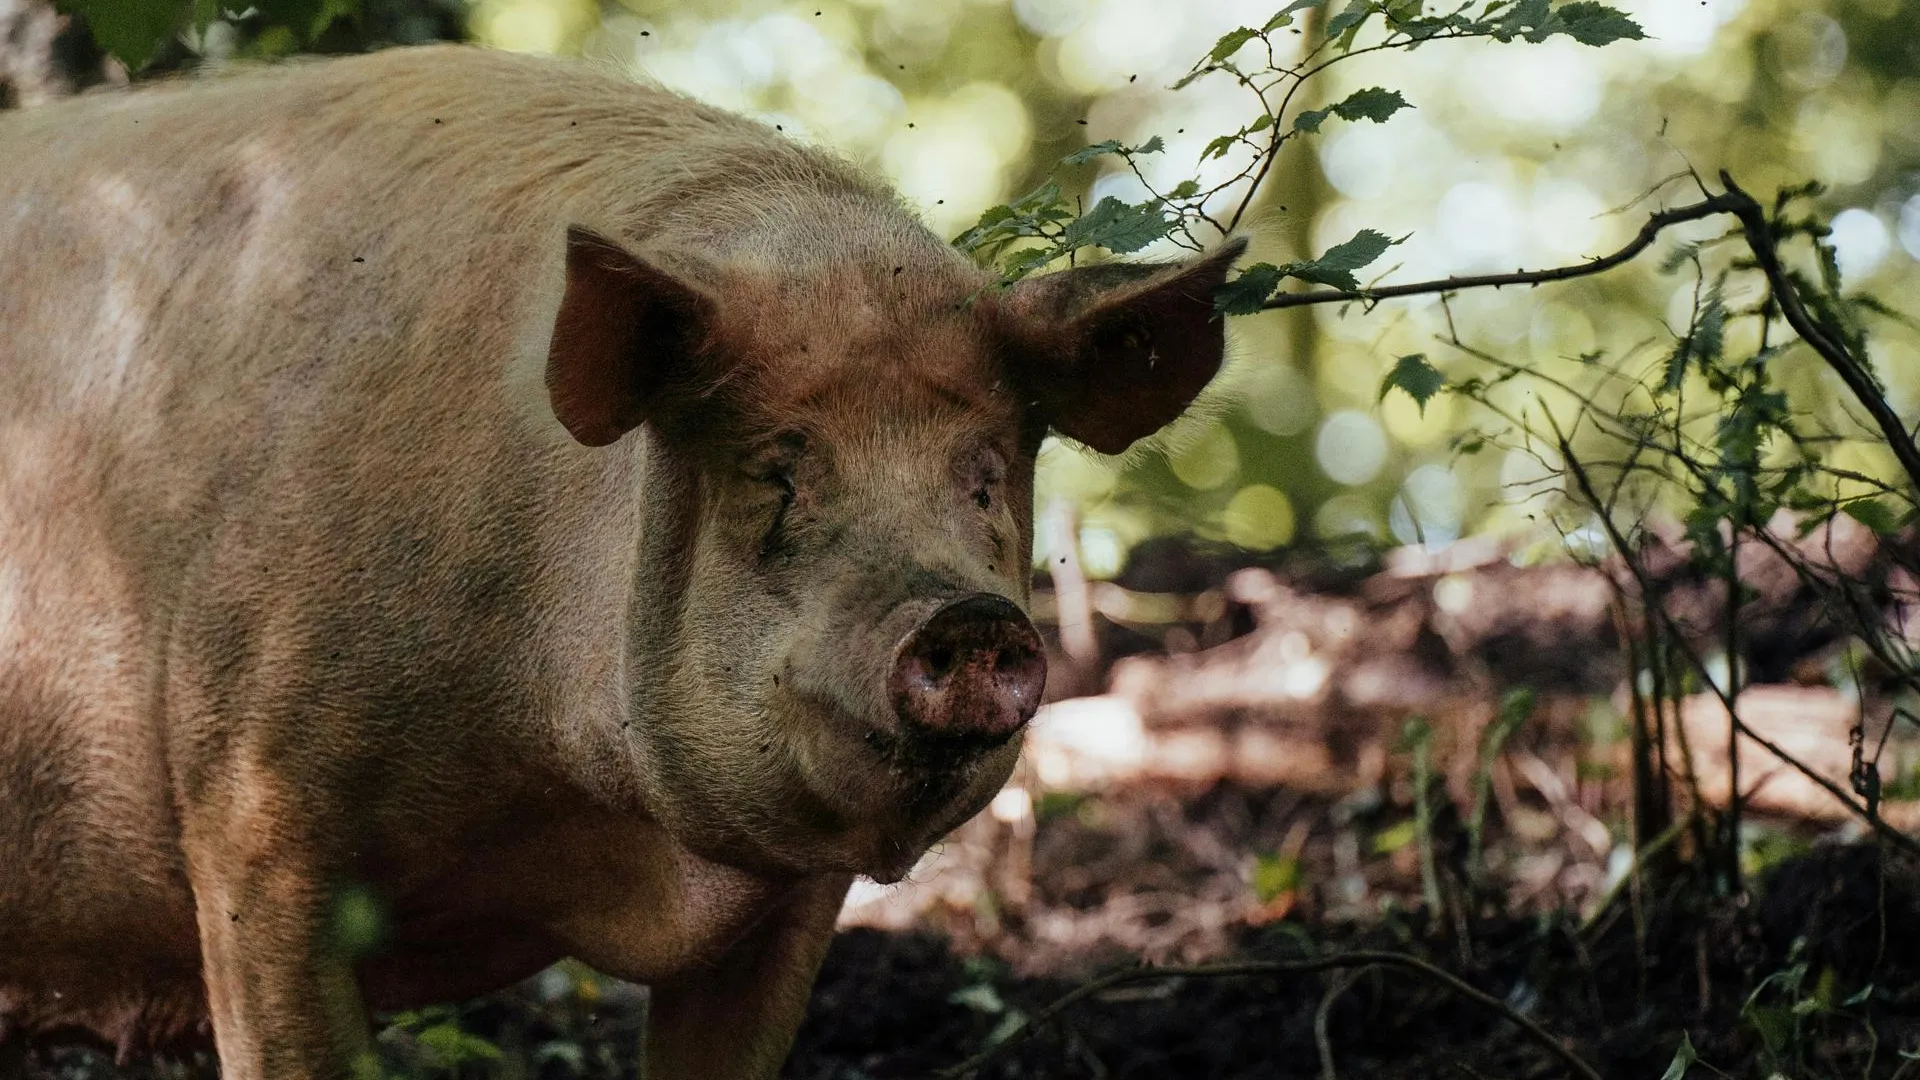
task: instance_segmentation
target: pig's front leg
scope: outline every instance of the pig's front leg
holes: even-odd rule
[[[330,883],[315,857],[314,835],[294,817],[282,817],[242,797],[186,808],[183,832],[195,902],[205,982],[223,1080],[347,1080],[359,1055],[371,1049],[371,1035],[349,958],[329,940]]]
[[[643,1053],[641,1080],[753,1080],[777,1076],[803,1017],[814,980],[834,932],[835,921],[850,882],[846,876],[835,875],[802,883],[781,905],[760,920],[714,962],[652,986],[648,1031]]]

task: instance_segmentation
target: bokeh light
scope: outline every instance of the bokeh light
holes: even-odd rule
[[[1830,240],[1834,247],[1837,265],[1845,282],[1855,284],[1873,275],[1886,259],[1892,247],[1892,239],[1886,226],[1873,211],[1855,207],[1843,211],[1832,218]]]
[[[1321,469],[1330,479],[1347,486],[1364,485],[1377,476],[1386,462],[1388,447],[1385,435],[1371,416],[1355,410],[1342,410],[1332,414],[1321,424],[1316,441],[1315,455]]]
[[[1295,517],[1291,502],[1283,492],[1274,487],[1263,484],[1251,484],[1237,491],[1222,511],[1220,517],[1225,538],[1234,545],[1249,550],[1269,550],[1286,544],[1294,537]]]
[[[1424,544],[1431,547],[1441,546],[1459,538],[1464,508],[1462,484],[1451,468],[1438,464],[1425,464],[1411,472],[1390,504],[1388,523],[1393,537],[1402,544]]]
[[[1215,425],[1204,430],[1168,458],[1169,467],[1182,483],[1195,491],[1212,491],[1224,485],[1238,473],[1240,460],[1237,446],[1231,432],[1224,427]]]

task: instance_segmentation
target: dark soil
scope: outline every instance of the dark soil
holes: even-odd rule
[[[1920,1037],[1920,873],[1868,846],[1828,846],[1782,863],[1746,903],[1700,901],[1685,881],[1644,896],[1638,921],[1626,897],[1584,930],[1563,916],[1487,917],[1438,925],[1418,910],[1392,907],[1368,922],[1278,922],[1233,930],[1227,955],[1234,960],[1295,960],[1362,948],[1410,953],[1454,972],[1564,1039],[1605,1078],[1662,1078],[1685,1032],[1705,1064],[1730,1076],[1893,1077]],[[1378,967],[1326,974],[1147,979],[1097,995],[1029,1034],[1024,1019],[1079,984],[1087,972],[1017,975],[1006,959],[958,955],[943,936],[855,928],[839,936],[828,957],[785,1076],[810,1080],[882,1080],[935,1075],[1014,1033],[978,1075],[1003,1078],[1257,1077],[1506,1078],[1566,1076],[1566,1068],[1512,1023],[1414,972]],[[643,1005],[639,990],[558,970],[482,1001],[409,1019],[383,1037],[395,1065],[413,1074],[631,1080]],[[29,1080],[181,1079],[216,1076],[211,1060],[158,1060],[115,1071],[107,1053],[70,1046],[35,1048],[25,1065]],[[456,1029],[499,1050],[498,1058],[444,1041]],[[1325,1058],[1314,1030],[1323,1012]],[[1000,950],[1018,949],[1015,926]]]
[[[1920,921],[1920,878],[1869,847],[1823,848],[1781,865],[1750,904],[1693,902],[1679,884],[1646,908],[1638,943],[1630,908],[1586,933],[1563,917],[1479,919],[1465,936],[1411,913],[1359,924],[1309,926],[1288,922],[1244,931],[1231,955],[1234,960],[1292,960],[1365,948],[1408,952],[1451,970],[1568,1041],[1602,1076],[1655,1079],[1666,1073],[1685,1032],[1703,1062],[1733,1076],[1894,1076],[1920,1041],[1920,940],[1905,929]],[[1411,971],[1373,967],[1359,974],[1156,980],[1134,983],[1087,1001],[988,1063],[978,1075],[1005,1078],[1204,1077],[1400,1077],[1543,1077],[1568,1075],[1565,1067],[1506,1020]],[[981,1051],[1012,1017],[1041,1008],[1075,985],[1059,978],[1011,978],[1002,964],[957,959],[935,937],[854,930],[836,941],[786,1075],[814,1080],[927,1076]],[[1313,1029],[1323,1008],[1327,1053],[1324,1061]]]

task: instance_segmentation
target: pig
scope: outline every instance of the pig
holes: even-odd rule
[[[1241,244],[1175,263],[1076,267],[1005,286],[929,232],[884,185],[763,125],[575,63],[443,45],[200,78],[0,115],[0,1031],[13,1040],[90,1032],[130,1056],[211,1037],[228,1080],[348,1077],[371,1050],[370,1013],[491,992],[566,956],[650,988],[649,1077],[772,1077],[788,1050],[853,877],[892,882],[1005,783],[1044,687],[1045,657],[1028,610],[1034,457],[1048,432],[1117,453],[1180,416],[1221,367],[1224,330],[1212,300]]]

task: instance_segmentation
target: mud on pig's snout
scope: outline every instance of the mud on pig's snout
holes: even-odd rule
[[[975,593],[944,603],[903,639],[896,650],[888,688],[906,737],[959,749],[983,749],[1003,743],[1031,719],[1038,707],[1046,681],[1047,666],[1043,646],[1030,620],[1011,600],[990,593]]]

